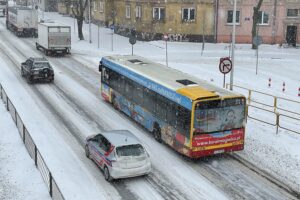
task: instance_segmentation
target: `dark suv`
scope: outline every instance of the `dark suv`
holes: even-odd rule
[[[54,80],[54,72],[50,64],[46,58],[37,58],[29,57],[25,62],[21,63],[21,75],[27,79],[28,83],[31,83],[37,80],[43,80],[51,82]]]

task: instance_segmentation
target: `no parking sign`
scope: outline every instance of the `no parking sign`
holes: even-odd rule
[[[232,62],[230,58],[228,57],[224,57],[226,58],[220,58],[219,67],[220,72],[224,74],[223,87],[225,87],[225,74],[229,73],[232,69]]]

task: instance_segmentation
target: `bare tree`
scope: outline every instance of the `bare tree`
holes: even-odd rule
[[[93,1],[91,0],[73,0],[72,2],[69,0],[65,0],[65,5],[68,12],[71,7],[71,9],[72,13],[77,20],[78,34],[78,36],[80,40],[84,40],[84,38],[83,34],[82,29],[84,18],[85,9],[86,9],[88,5],[88,1]]]
[[[259,0],[256,6],[254,7],[253,8],[253,15],[252,19],[253,17],[252,32],[252,49],[256,49],[257,47],[257,46],[253,44],[253,39],[257,34],[257,26],[259,22],[259,13],[261,6],[263,2],[263,0]]]
[[[66,8],[66,14],[70,14],[70,8],[72,4],[72,1],[70,0],[64,0],[63,2]]]

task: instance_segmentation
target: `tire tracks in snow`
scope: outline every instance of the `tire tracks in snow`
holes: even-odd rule
[[[67,117],[57,109],[57,105],[53,104],[53,103],[44,93],[41,89],[34,85],[31,85],[32,90],[41,101],[44,102],[49,111],[56,117],[58,121],[62,122],[66,128],[73,136],[80,145],[84,148],[84,138],[80,131],[77,127],[75,123],[67,119]],[[148,175],[147,182],[165,199],[174,200],[178,200],[189,199],[182,194],[176,190],[174,185],[172,185],[170,181],[159,180],[163,175],[152,174],[154,175]],[[69,95],[55,83],[57,82],[55,80],[54,83],[49,87],[67,103],[71,107],[83,118],[87,121],[95,123],[99,130],[103,131],[104,130],[103,126],[94,120],[94,116],[84,110],[84,106],[78,104],[74,98]],[[119,193],[122,199],[129,200],[139,199],[140,198],[130,191],[126,185],[130,182],[125,180],[126,181],[115,182],[113,185]],[[26,55],[19,49],[12,45],[17,52],[26,59]],[[20,64],[14,61],[9,55],[7,55],[15,65],[16,70],[20,70],[18,65]],[[156,170],[158,174],[159,171]]]

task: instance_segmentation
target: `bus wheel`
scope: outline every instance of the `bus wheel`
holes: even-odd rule
[[[162,141],[161,136],[161,132],[159,127],[155,128],[153,131],[154,137],[160,144]]]

